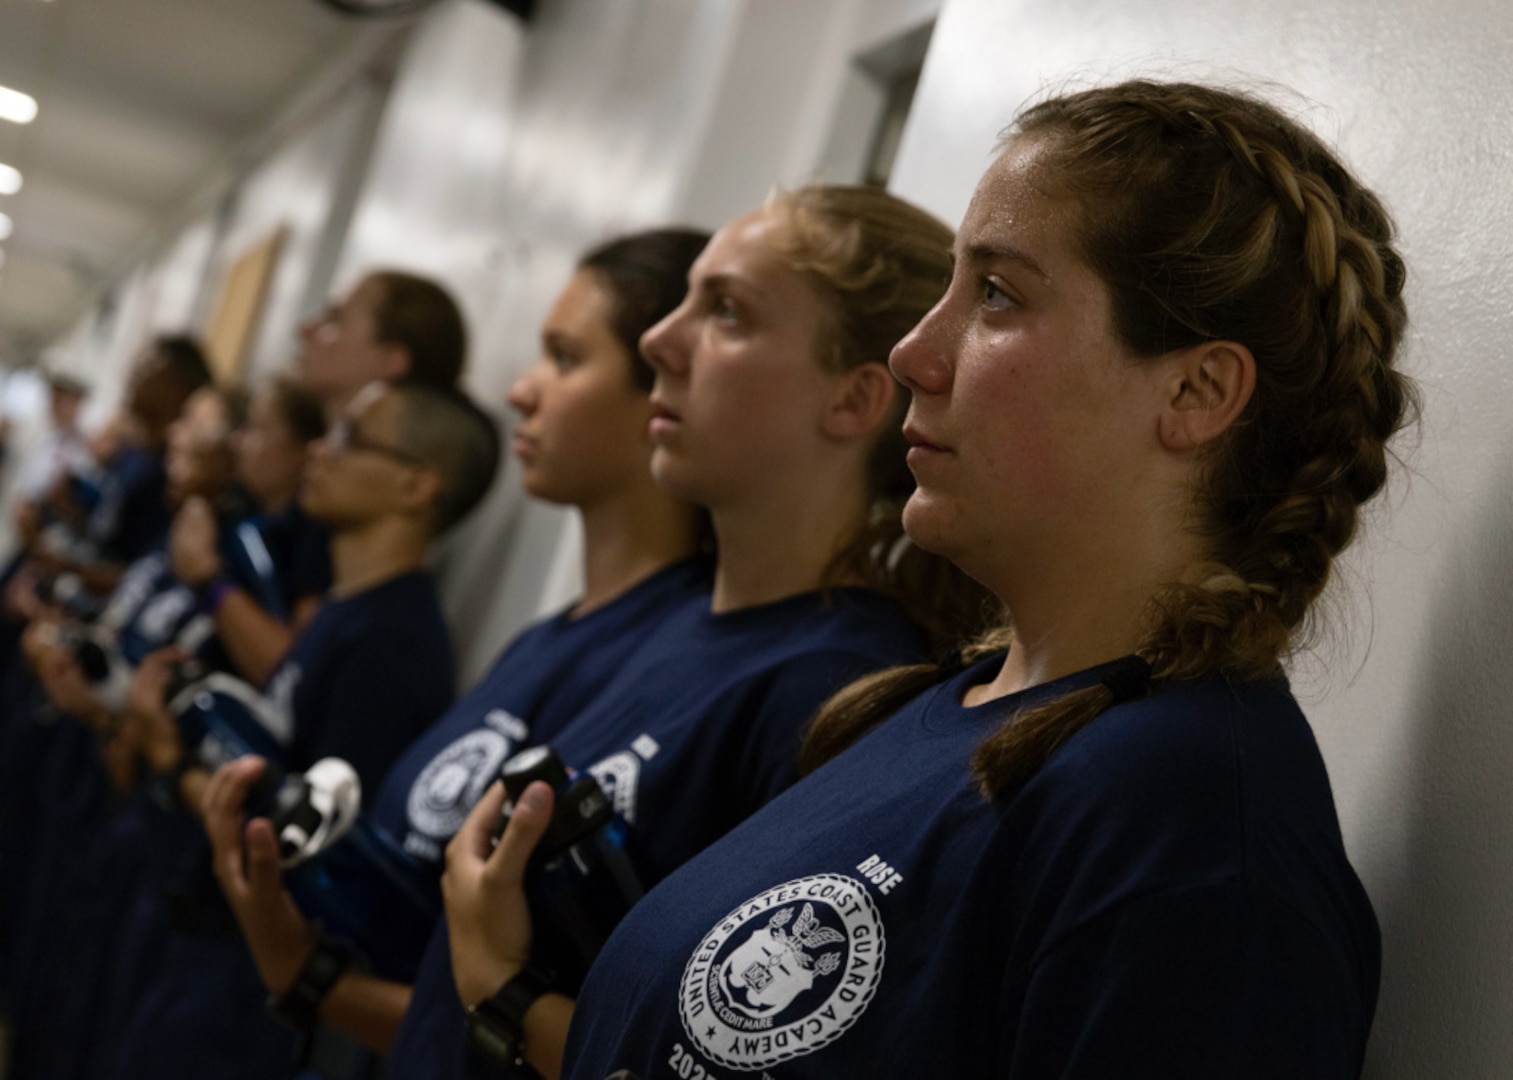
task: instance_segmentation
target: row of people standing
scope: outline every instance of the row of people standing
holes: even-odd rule
[[[783,195],[705,238],[673,231],[630,237],[589,254],[546,320],[541,360],[510,395],[523,418],[513,447],[533,493],[579,506],[585,523],[585,596],[508,647],[490,674],[410,746],[368,752],[359,768],[373,821],[438,884],[447,919],[376,928],[420,943],[411,961],[366,969],[286,888],[270,823],[244,816],[265,762],[253,755],[209,771],[190,761],[162,704],[162,663],[144,665],[131,707],[151,765],[202,813],[217,876],[259,976],[322,1065],[323,1030],[343,1031],[387,1058],[390,1075],[668,1075],[1345,1076],[1358,1072],[1374,1001],[1379,947],[1369,904],[1345,858],[1321,760],[1280,674],[1279,661],[1385,473],[1384,444],[1412,411],[1413,388],[1391,365],[1403,321],[1402,270],[1382,208],[1316,139],[1262,102],[1202,87],[1137,83],[1054,99],[1027,112],[978,189],[961,235],[880,191],[811,187]],[[504,794],[488,783],[512,750],[545,743],[601,784],[633,835],[650,895],[633,909],[576,995],[532,950],[531,851],[551,819],[551,789],[525,788],[496,847]],[[338,579],[378,593],[414,564],[357,557],[360,507],[416,508],[429,531],[463,459],[428,453],[465,424],[427,425],[403,387],[357,397],[322,453],[362,457],[361,489],[332,511]],[[209,1058],[160,1059],[157,1075],[277,1075],[226,1048],[255,1038],[245,1016]],[[363,720],[331,708],[310,723],[349,727],[351,755]],[[406,671],[418,653],[370,644],[387,668]],[[307,479],[313,512],[323,483],[320,460]],[[380,1068],[349,1054],[335,1069]]]

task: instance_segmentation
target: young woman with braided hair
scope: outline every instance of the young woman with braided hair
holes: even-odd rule
[[[1263,102],[1207,87],[1136,82],[1059,97],[1025,111],[979,186],[956,241],[956,265],[947,294],[893,353],[892,368],[914,395],[904,428],[917,485],[903,516],[916,544],[948,557],[1002,599],[1012,620],[949,667],[904,668],[857,683],[829,703],[807,741],[809,776],[667,879],[621,925],[590,974],[574,1013],[563,1074],[579,1080],[632,1076],[1139,1078],[1350,1077],[1358,1074],[1375,1003],[1380,951],[1372,908],[1345,854],[1324,764],[1281,670],[1360,515],[1386,479],[1386,443],[1415,413],[1415,389],[1392,365],[1404,327],[1403,270],[1385,211],[1316,138]],[[497,860],[500,879],[518,877],[552,800],[539,789],[519,800]],[[489,827],[480,813],[458,835],[462,845]]]

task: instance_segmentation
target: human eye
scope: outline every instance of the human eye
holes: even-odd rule
[[[580,364],[580,359],[576,353],[565,348],[557,347],[549,350],[549,359],[555,369],[560,373],[566,373],[576,368]]]
[[[724,294],[717,294],[710,301],[710,313],[716,320],[733,323],[739,321],[740,315],[739,306],[733,298]]]
[[[1017,302],[991,275],[984,275],[979,278],[980,300],[982,308],[991,311],[999,311],[1008,310],[1018,306]]]

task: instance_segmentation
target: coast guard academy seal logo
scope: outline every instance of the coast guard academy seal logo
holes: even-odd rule
[[[499,769],[510,753],[515,741],[505,734],[490,727],[482,727],[467,733],[450,744],[429,763],[412,784],[406,808],[410,827],[429,838],[444,840],[455,834],[486,788],[497,778]]]
[[[815,1051],[841,1036],[868,1006],[881,976],[885,945],[882,922],[865,885],[847,876],[823,874],[793,880],[764,892],[732,911],[702,940],[686,966],[680,986],[679,1013],[688,1036],[705,1056],[732,1069],[754,1071]]]

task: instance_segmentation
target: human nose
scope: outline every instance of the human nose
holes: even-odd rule
[[[894,346],[889,359],[889,366],[895,377],[914,393],[942,394],[950,387],[953,371],[945,346],[948,336],[950,318],[944,297]]]
[[[539,405],[539,391],[536,385],[535,375],[540,366],[541,361],[538,362],[516,379],[507,393],[506,400],[508,405],[523,416],[531,416]]]
[[[660,375],[675,375],[685,373],[688,365],[686,348],[683,343],[685,302],[645,332],[640,339],[640,351],[647,363]]]

